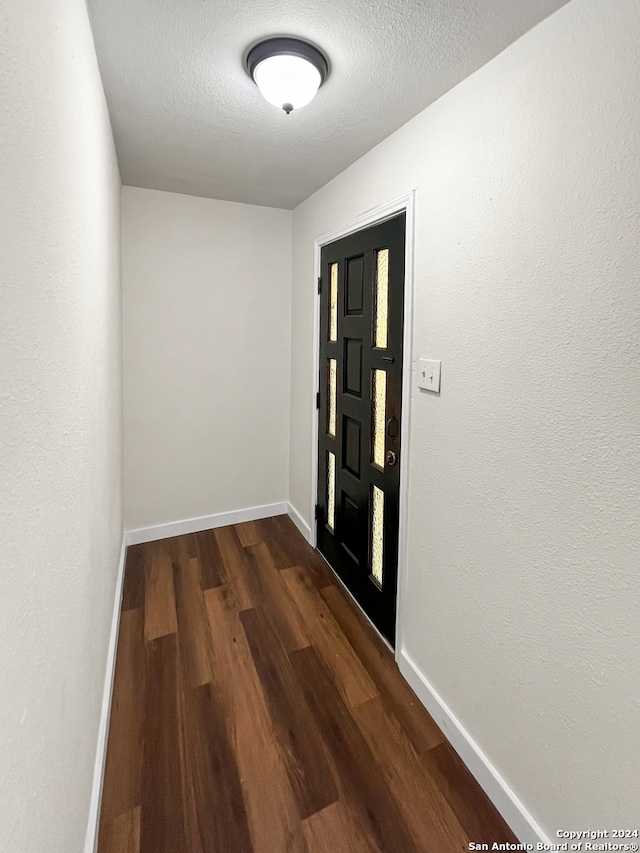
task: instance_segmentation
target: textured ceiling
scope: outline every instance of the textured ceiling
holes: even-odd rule
[[[98,55],[111,115],[123,182],[130,185],[292,209],[348,165],[567,1],[561,0],[265,0],[88,0]],[[289,116],[265,102],[244,70],[242,60],[249,44],[271,35],[291,35],[309,39],[323,49],[330,61],[331,74],[311,105]]]

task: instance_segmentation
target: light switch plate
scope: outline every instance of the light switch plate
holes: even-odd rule
[[[440,384],[441,360],[430,360],[422,358],[418,360],[418,387],[436,393],[440,393]]]

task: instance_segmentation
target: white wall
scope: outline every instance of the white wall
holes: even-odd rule
[[[640,172],[639,5],[636,0],[574,0],[361,159],[294,211],[294,248],[290,494],[295,507],[310,522],[313,266],[313,237],[416,187],[414,355],[442,359],[442,394],[437,398],[413,390],[410,458],[409,554],[405,649],[550,836],[559,829],[640,827],[640,618],[640,332]]]
[[[287,500],[288,480],[291,264],[291,211],[123,187],[123,241],[125,405],[125,524],[131,529]]]
[[[86,830],[111,615],[122,532],[121,504],[120,181],[85,5],[81,0],[3,0],[0,10],[0,768],[0,850],[10,853],[67,853],[81,850]]]

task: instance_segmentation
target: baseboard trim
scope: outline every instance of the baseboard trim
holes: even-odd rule
[[[521,843],[535,845],[542,843],[550,846],[551,840],[528,811],[470,734],[456,717],[442,698],[423,674],[407,652],[403,649],[398,657],[399,669],[422,703],[434,719],[458,754]]]
[[[128,546],[206,530],[229,525],[271,517],[277,515],[288,514],[290,505],[285,501],[276,503],[257,506],[231,511],[127,530],[125,535]]]
[[[99,819],[103,785],[107,743],[115,669],[117,647],[126,557],[126,535],[123,534],[116,580],[115,595],[107,654],[106,667],[93,777],[90,801],[88,822],[84,848],[85,853],[93,853],[97,850]]]
[[[307,542],[311,544],[312,534],[311,527],[306,522],[301,515],[291,503],[287,503],[287,511],[289,516],[296,526]]]

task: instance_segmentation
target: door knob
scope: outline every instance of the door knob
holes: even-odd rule
[[[391,467],[395,465],[397,461],[397,457],[395,451],[389,450],[386,454],[386,459],[387,465]]]
[[[398,422],[396,418],[392,416],[388,419],[387,424],[387,435],[391,438],[395,438],[398,434]]]

